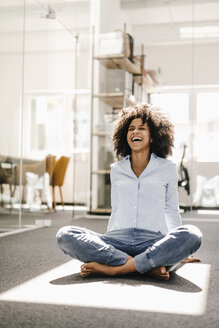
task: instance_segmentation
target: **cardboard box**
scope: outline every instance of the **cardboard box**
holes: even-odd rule
[[[121,54],[123,53],[124,33],[123,31],[116,31],[114,32],[107,33],[101,34],[99,35],[98,46],[98,51],[97,55],[100,56],[104,55]],[[125,53],[126,57],[130,57],[130,48],[129,37],[126,33],[125,43],[126,41],[126,49]]]

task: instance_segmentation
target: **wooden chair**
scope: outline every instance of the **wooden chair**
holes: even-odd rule
[[[64,203],[62,191],[62,186],[64,182],[64,179],[66,171],[70,158],[70,157],[61,156],[56,162],[55,165],[53,172],[52,178],[52,182],[53,198],[53,207],[55,211],[56,209],[55,191],[55,187],[58,186],[59,188],[61,200],[63,208],[64,210]]]
[[[52,181],[53,173],[56,161],[56,156],[50,154],[46,156],[46,172],[49,174],[50,178],[50,185],[52,185]]]

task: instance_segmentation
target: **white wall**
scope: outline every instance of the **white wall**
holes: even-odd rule
[[[145,48],[146,58],[146,68],[156,70],[160,67],[162,79],[163,86],[172,85],[170,86],[191,85],[193,81],[193,85],[206,85],[219,84],[219,59],[218,61],[219,53],[219,43],[214,44],[211,43],[207,44],[195,44],[193,51],[191,44],[170,46],[149,46]]]

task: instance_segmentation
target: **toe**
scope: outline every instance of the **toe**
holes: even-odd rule
[[[82,272],[79,274],[83,277],[86,277],[90,275],[90,273],[88,272]]]
[[[161,274],[166,274],[167,272],[165,267],[161,267],[160,270]]]

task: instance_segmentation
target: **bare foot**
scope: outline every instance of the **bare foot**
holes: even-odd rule
[[[94,275],[103,275],[108,276],[125,275],[137,271],[134,263],[134,259],[130,256],[127,257],[127,261],[124,265],[118,266],[111,266],[100,264],[96,262],[91,262],[82,264],[81,267],[81,275],[82,277],[86,277]],[[164,266],[162,267],[158,267],[153,269],[146,273],[146,275],[159,279],[164,280],[169,280],[170,275],[169,273]]]
[[[92,275],[104,275],[111,276],[115,275],[115,267],[106,265],[100,264],[96,262],[88,262],[90,263],[86,263],[81,266],[81,275],[82,277],[86,277]]]
[[[181,262],[184,263],[190,263],[197,262],[201,262],[201,260],[197,258],[194,258],[192,255],[190,256]]]
[[[169,272],[168,272],[164,266],[160,267],[158,267],[153,269],[146,273],[146,275],[152,277],[162,280],[169,280],[170,276]]]
[[[125,264],[120,266],[111,266],[100,264],[96,262],[91,262],[81,265],[81,275],[82,277],[86,277],[92,275],[105,275],[109,276],[124,275],[132,272],[136,272],[137,271],[135,267],[134,260],[131,256],[127,255],[127,260]]]

